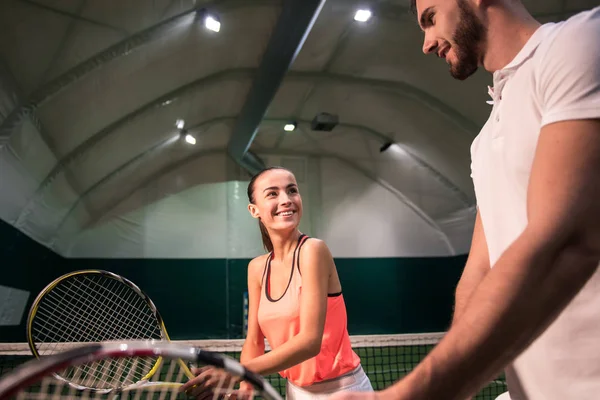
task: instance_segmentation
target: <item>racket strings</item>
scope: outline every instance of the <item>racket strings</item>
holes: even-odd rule
[[[147,302],[133,289],[117,280],[100,275],[75,276],[61,282],[41,300],[32,325],[34,341],[39,355],[53,354],[82,343],[124,340],[134,340],[161,339],[161,332],[158,320]],[[130,359],[117,359],[82,365],[63,377],[77,385],[100,388],[120,387],[129,385],[141,380],[150,374],[157,361],[157,357],[133,363]]]
[[[157,362],[157,358],[138,357],[132,358],[108,359],[80,365],[76,367],[66,370],[60,375],[62,378],[72,382],[74,387],[83,388],[89,388],[106,389],[124,387],[142,381]]]
[[[148,399],[157,400],[189,400],[191,397],[179,391],[180,385],[188,380],[183,370],[177,361],[173,359],[167,359],[161,365],[160,369],[148,383],[142,382],[139,387],[131,387],[122,392],[116,391],[105,393],[98,392],[87,389],[77,389],[63,381],[50,376],[45,377],[38,385],[28,387],[26,391],[21,391],[15,399],[22,400],[60,400],[87,399],[91,400],[102,399],[119,399],[144,400]],[[212,391],[201,398],[205,400],[222,400],[235,391],[232,384],[227,385],[222,381]],[[128,365],[134,365],[143,361],[143,357],[129,357],[121,360],[126,360]],[[70,367],[60,373],[62,377],[76,374],[76,367]],[[108,359],[104,361],[114,363],[115,359]],[[251,400],[248,396],[246,399]]]
[[[143,304],[139,301],[133,304],[129,299],[121,297],[118,302],[113,299],[108,299],[108,304],[99,304],[96,297],[91,295],[94,291],[89,292],[82,290],[70,290],[56,301],[58,289],[53,297],[54,290],[47,295],[48,307],[41,303],[38,313],[42,316],[46,316],[45,321],[38,317],[36,326],[40,327],[37,333],[46,333],[59,330],[54,328],[59,327],[63,330],[68,327],[73,332],[77,332],[81,334],[63,338],[67,340],[76,341],[80,337],[86,338],[85,342],[92,342],[110,339],[123,339],[122,335],[127,335],[127,339],[147,338],[150,332],[155,338],[160,339],[160,332],[155,316],[149,312],[141,313]],[[69,310],[68,318],[56,318],[52,313],[48,314],[44,312],[47,308]],[[87,323],[93,328],[82,331],[81,327],[82,323]],[[72,300],[65,305],[62,301],[69,297]],[[131,313],[131,309],[138,309],[138,315]],[[124,303],[129,303],[130,309],[123,307]],[[94,340],[90,340],[91,336],[96,336]]]
[[[90,277],[84,277],[83,282],[74,282],[69,285],[64,285],[55,289],[58,295],[59,290],[65,296],[60,299],[67,298],[73,299],[69,305],[76,311],[80,311],[81,315],[91,321],[97,321],[102,324],[112,322],[109,326],[105,325],[97,327],[103,335],[99,335],[102,339],[106,338],[106,332],[111,332],[111,326],[125,321],[129,321],[133,339],[146,336],[150,332],[155,333],[156,338],[160,338],[160,332],[157,327],[156,319],[145,301],[130,288],[116,281],[109,278],[100,277],[104,282],[94,282]],[[101,316],[113,315],[119,318],[118,320],[108,321]],[[140,330],[144,326],[150,330]],[[97,300],[105,300],[101,303]]]
[[[160,333],[156,333],[157,329],[149,324],[145,324],[148,329],[144,331],[138,326],[133,325],[129,326],[120,324],[106,324],[99,315],[100,307],[93,310],[83,308],[69,305],[70,312],[66,314],[64,313],[57,318],[51,314],[47,313],[46,308],[43,308],[38,311],[39,316],[45,319],[39,318],[33,323],[36,328],[37,340],[41,342],[52,341],[54,347],[44,349],[51,353],[55,351],[60,342],[95,342],[120,339],[124,335],[130,336],[131,339],[143,338],[149,335],[156,338],[160,338]],[[54,309],[62,307],[58,304],[54,303],[50,297],[47,301]],[[117,325],[120,329],[110,331],[111,325]],[[58,331],[62,331],[61,336],[57,337],[53,333]],[[77,321],[83,322],[83,320],[87,323],[87,327]],[[89,333],[93,333],[97,337],[92,337]]]
[[[137,296],[136,302],[132,303],[130,299],[116,294],[112,299],[105,296],[103,297],[108,300],[105,305],[99,304],[96,297],[91,294],[98,293],[88,286],[90,291],[70,289],[66,292],[60,289],[49,293],[46,298],[49,307],[40,306],[38,313],[46,317],[44,320],[36,319],[39,334],[62,330],[80,334],[61,338],[65,341],[80,341],[79,337],[85,338],[88,343],[110,339],[121,339],[125,333],[129,339],[145,338],[150,334],[158,339],[160,335],[156,320],[151,313],[142,314],[143,301]],[[49,316],[44,310],[48,308],[52,310],[69,310],[68,314],[63,313],[58,319],[52,312]],[[134,310],[138,310],[138,314],[133,314],[129,309],[122,307],[123,303],[129,303]],[[83,331],[81,322],[85,322],[91,326],[91,330]],[[68,298],[72,300],[66,304],[62,303]],[[53,337],[52,336],[52,341],[60,338]],[[57,297],[60,292],[64,296]],[[129,296],[134,292],[130,290]],[[97,337],[91,338],[92,334]]]

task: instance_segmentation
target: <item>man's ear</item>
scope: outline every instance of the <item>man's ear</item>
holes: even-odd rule
[[[259,218],[260,216],[258,210],[258,209],[255,204],[250,203],[248,206],[248,209],[250,213],[253,218]]]

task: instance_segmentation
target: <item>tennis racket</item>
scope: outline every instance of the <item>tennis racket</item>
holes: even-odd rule
[[[35,299],[30,309],[27,324],[27,341],[32,352],[36,358],[63,352],[72,348],[91,343],[104,343],[141,340],[170,341],[163,319],[151,299],[136,285],[122,276],[104,270],[82,270],[63,275],[46,286]],[[128,360],[111,360],[105,367],[114,372],[111,379],[87,379],[84,370],[65,376],[55,372],[55,377],[64,381],[77,389],[87,389],[103,392],[147,385],[179,386],[194,376],[189,367],[180,359],[178,366],[178,380],[169,382],[162,379],[159,372],[163,370],[160,357],[139,359],[134,371]]]
[[[162,341],[121,341],[123,342],[88,344],[38,359],[33,359],[0,378],[0,399],[15,398],[25,400],[41,399],[54,400],[81,398],[86,399],[113,399],[120,394],[133,399],[173,399],[186,398],[184,393],[178,391],[178,387],[169,387],[162,385],[137,385],[109,391],[100,391],[83,388],[75,388],[64,379],[56,379],[56,376],[67,377],[77,377],[76,381],[85,382],[87,387],[101,387],[112,386],[112,375],[121,377],[124,372],[131,373],[135,369],[144,365],[143,360],[161,358],[167,365],[177,365],[181,360],[205,366],[210,366],[222,369],[235,377],[248,382],[252,387],[252,396],[257,395],[267,400],[282,400],[281,396],[263,377],[246,369],[234,359],[224,355],[181,344]],[[216,385],[208,398],[217,399],[226,398],[236,393],[231,384]],[[112,370],[106,366],[130,367],[123,370]],[[173,369],[168,367],[168,375]],[[167,375],[167,379],[177,379]]]

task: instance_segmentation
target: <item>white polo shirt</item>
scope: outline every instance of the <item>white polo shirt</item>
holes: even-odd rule
[[[544,125],[563,120],[600,118],[600,6],[559,23],[551,23],[541,26],[509,65],[493,74],[493,104],[490,117],[471,147],[472,177],[492,267],[507,248],[523,231],[527,223],[526,207],[528,182],[540,130]],[[590,281],[553,324],[515,360],[506,373],[512,400],[583,400],[600,399],[600,268]]]

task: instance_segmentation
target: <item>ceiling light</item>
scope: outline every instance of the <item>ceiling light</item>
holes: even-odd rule
[[[356,13],[354,17],[354,19],[355,21],[364,22],[368,21],[371,18],[372,14],[370,10],[364,9],[359,9]]]
[[[220,30],[220,22],[212,16],[209,15],[205,17],[204,23],[206,28],[210,30],[215,32],[219,32]]]
[[[185,137],[185,141],[190,144],[193,145],[197,144],[196,143],[196,139],[190,134],[187,134]]]
[[[287,132],[291,132],[295,130],[296,128],[296,123],[287,123],[286,125],[285,123],[284,130]]]
[[[183,129],[185,125],[185,120],[181,119],[177,119],[175,124],[178,130],[179,129]]]

